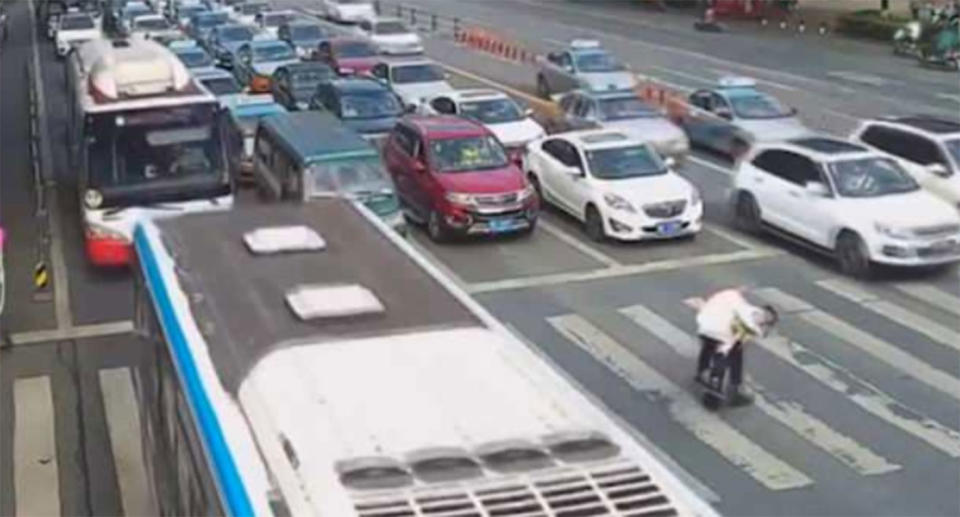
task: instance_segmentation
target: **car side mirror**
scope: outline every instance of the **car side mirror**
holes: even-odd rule
[[[535,113],[533,109],[529,107],[523,110],[524,117],[528,118],[532,117]]]
[[[414,160],[413,167],[415,172],[420,173],[425,173],[426,171],[426,166],[424,162],[419,158]]]
[[[404,108],[404,113],[409,114],[413,114],[417,112],[417,106],[414,104],[406,104]]]
[[[725,108],[718,108],[714,110],[714,114],[721,118],[728,120],[732,120],[733,115],[729,108],[723,107]]]
[[[799,111],[798,108],[794,107],[791,107],[790,112],[791,115],[795,116],[797,115]]]
[[[663,162],[666,168],[671,169],[676,165],[676,161],[675,158],[671,157],[667,157],[665,158],[664,158]]]
[[[941,163],[933,163],[926,166],[927,171],[930,173],[940,177],[946,177],[950,176],[950,173],[946,166]]]
[[[571,166],[565,166],[563,172],[566,174],[575,178],[579,178],[583,176],[582,170],[577,167]]]
[[[568,64],[562,66],[563,70],[569,73],[573,73],[574,71],[573,66]]]
[[[822,183],[817,181],[810,181],[805,184],[805,191],[809,197],[829,197],[829,191],[826,186]]]

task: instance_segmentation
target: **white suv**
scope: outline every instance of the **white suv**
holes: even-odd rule
[[[960,209],[960,123],[943,119],[925,116],[912,116],[879,119],[866,121],[853,133],[852,138],[870,146],[892,157],[902,160],[902,165],[923,187]]]
[[[908,266],[937,265],[960,261],[960,215],[952,206],[923,190],[896,160],[856,143],[824,137],[810,137],[779,142],[759,144],[738,164],[733,176],[732,200],[738,222],[747,229],[756,230],[766,227],[813,245],[834,255],[843,271],[854,276],[868,276],[874,263]]]
[[[530,181],[543,201],[554,205],[582,221],[587,235],[596,242],[608,238],[624,241],[692,237],[702,228],[703,206],[699,192],[691,183],[671,170],[673,159],[664,159],[647,143],[621,132],[603,129],[570,132],[550,136],[528,143],[523,165]]]

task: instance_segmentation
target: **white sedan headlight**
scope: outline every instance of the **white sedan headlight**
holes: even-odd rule
[[[624,198],[616,194],[611,193],[607,193],[602,196],[608,206],[616,210],[622,210],[629,213],[635,213],[636,211],[634,207]]]
[[[888,237],[895,239],[909,239],[913,237],[912,233],[906,229],[893,226],[878,222],[874,225],[877,232]]]

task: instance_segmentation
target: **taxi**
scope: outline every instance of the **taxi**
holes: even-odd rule
[[[720,79],[715,87],[696,91],[689,95],[689,104],[694,108],[688,116],[683,117],[681,124],[692,145],[715,151],[735,159],[755,143],[786,140],[808,136],[813,132],[798,118],[796,108],[788,108],[771,95],[758,90],[754,79],[742,77],[725,77]]]

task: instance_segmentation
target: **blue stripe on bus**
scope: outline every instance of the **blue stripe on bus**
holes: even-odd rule
[[[137,227],[134,238],[146,279],[150,286],[159,316],[166,333],[170,348],[180,368],[185,387],[185,391],[195,410],[200,430],[215,467],[215,472],[229,509],[229,514],[238,517],[254,517],[253,507],[225,438],[219,421],[201,381],[196,364],[188,346],[185,334],[176,316],[168,286],[164,283],[156,256],[142,227]]]

